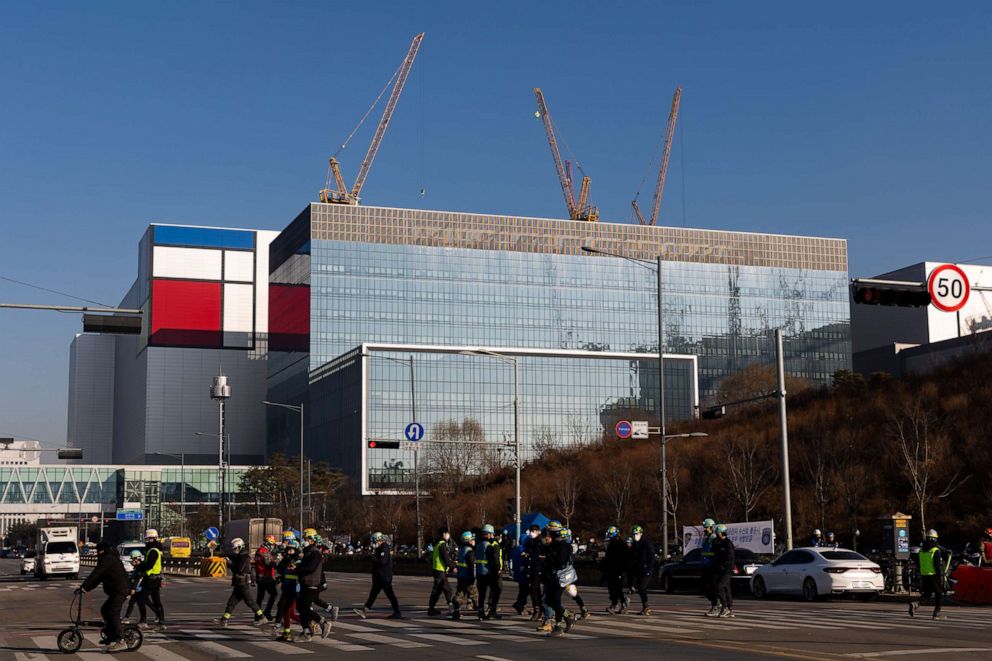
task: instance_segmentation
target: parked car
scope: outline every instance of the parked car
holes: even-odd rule
[[[880,566],[858,553],[849,549],[819,548],[796,548],[785,553],[770,564],[757,568],[751,579],[751,591],[759,599],[774,593],[799,595],[808,601],[834,594],[854,594],[867,601],[876,597],[884,588],[884,577]]]
[[[20,571],[20,575],[33,574],[34,572],[36,561],[36,552],[33,550],[26,550],[21,560]]]
[[[696,548],[691,551],[679,562],[672,562],[661,566],[659,570],[659,580],[664,591],[670,593],[680,590],[699,592],[703,590],[702,578],[703,566],[701,549]],[[766,563],[750,550],[742,548],[736,548],[733,574],[731,583],[732,589],[748,590],[750,583],[751,576],[758,568]]]
[[[118,545],[117,549],[122,563],[127,572],[131,571],[133,567],[130,561],[130,553],[134,550],[139,550],[143,555],[146,547],[145,543],[134,541],[136,542],[125,542]]]

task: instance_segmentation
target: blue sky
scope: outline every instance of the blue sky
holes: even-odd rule
[[[684,87],[682,111],[662,213],[663,224],[849,238],[852,275],[868,275],[924,259],[958,261],[992,255],[989,225],[992,97],[992,6],[985,2],[919,3],[724,2],[341,3],[337,2],[3,3],[0,7],[0,275],[116,304],[136,273],[136,243],[149,221],[281,229],[322,186],[327,161],[395,69],[415,32],[428,34],[363,195],[369,204],[562,217],[564,208],[540,124],[534,117],[533,86],[541,86],[562,136],[589,175],[604,221],[630,222],[629,201],[646,175],[640,196],[650,202],[658,142],[676,84]],[[68,345],[81,324],[76,316],[0,310],[0,431],[60,444],[65,438]],[[0,281],[1,302],[72,303],[70,299]],[[370,137],[371,122],[340,157],[350,182]]]

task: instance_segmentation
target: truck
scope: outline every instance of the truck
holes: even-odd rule
[[[240,519],[228,521],[225,527],[222,550],[225,554],[231,552],[230,541],[236,538],[242,538],[252,556],[264,542],[266,536],[272,535],[281,540],[282,526],[282,520],[278,518],[253,518],[249,519]]]
[[[36,556],[34,568],[34,577],[43,581],[50,577],[63,576],[71,580],[77,579],[80,571],[80,557],[77,543],[79,528],[75,523],[40,520],[37,526]]]

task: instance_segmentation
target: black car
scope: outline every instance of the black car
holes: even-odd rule
[[[703,592],[702,573],[703,569],[701,549],[692,549],[680,562],[674,562],[663,565],[659,570],[659,579],[663,590],[668,593],[672,593],[678,590],[697,592]],[[733,590],[741,589],[748,592],[750,588],[750,576],[757,567],[767,563],[750,550],[742,548],[735,548],[735,554],[734,571],[731,584]]]

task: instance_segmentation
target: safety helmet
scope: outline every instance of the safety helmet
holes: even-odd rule
[[[139,561],[139,562],[144,560],[144,556],[140,550],[135,549],[130,552],[130,557],[131,561]]]
[[[267,545],[274,545],[278,542],[277,541],[276,537],[273,535],[267,535],[265,538],[264,543]]]
[[[307,528],[303,530],[302,537],[305,539],[309,539],[317,537],[317,531],[313,528]]]
[[[643,534],[644,530],[643,529],[640,525],[634,525],[631,530],[632,535],[641,534]]]
[[[159,535],[156,529],[150,528],[145,533],[145,540],[152,539],[157,539]]]
[[[835,533],[831,531],[828,531],[827,533],[827,537],[829,538],[833,538],[835,535]]]
[[[466,543],[475,540],[475,534],[470,531],[464,531],[461,535],[461,542]]]
[[[557,520],[551,520],[547,525],[548,529],[553,532],[562,530],[563,525]]]
[[[813,536],[815,537],[819,537],[822,536],[822,531],[819,529],[815,529],[813,532]]]
[[[317,534],[313,536],[313,543],[318,546],[324,544],[325,542],[321,535]]]
[[[372,534],[370,540],[371,538],[372,543],[377,543],[382,541],[386,538],[383,533],[377,531]]]
[[[287,550],[291,549],[296,550],[300,549],[300,545],[299,541],[294,538],[287,541]]]
[[[295,540],[296,536],[295,532],[291,530],[285,530],[282,535],[284,542],[291,540]]]
[[[607,530],[605,534],[606,538],[611,539],[619,535],[619,529],[615,526],[610,526]]]
[[[482,528],[482,532],[486,534],[495,534],[495,529],[493,525],[489,524],[485,524]]]
[[[926,538],[929,539],[934,540],[938,539],[938,534],[936,530],[934,529],[929,529],[926,534]]]
[[[572,533],[570,529],[564,527],[560,532],[560,538],[566,541],[571,541],[572,537]]]
[[[720,534],[726,534],[728,530],[728,529],[727,525],[723,524],[717,524],[715,527],[715,531]]]
[[[992,538],[992,528],[986,528],[984,532],[985,536],[988,537]]]
[[[244,548],[245,544],[244,540],[241,538],[235,538],[230,542],[233,549],[239,550]]]
[[[713,528],[716,524],[716,522],[711,518],[706,518],[703,522],[703,527],[706,528]]]

